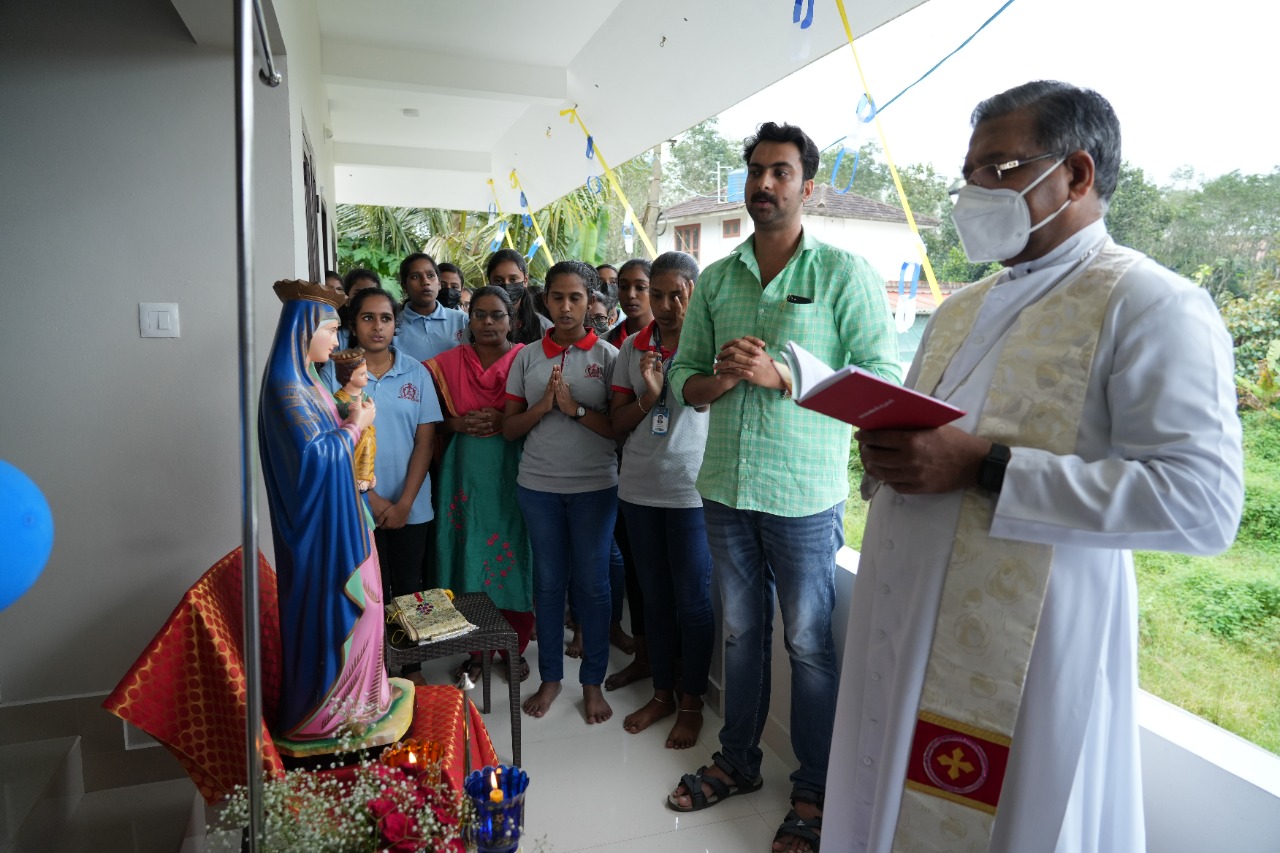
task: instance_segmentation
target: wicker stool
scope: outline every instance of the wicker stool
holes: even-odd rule
[[[478,630],[456,638],[419,645],[405,639],[395,645],[391,641],[391,631],[386,634],[386,661],[389,666],[400,666],[432,660],[457,654],[482,653],[482,713],[489,713],[490,703],[491,651],[502,651],[506,653],[509,668],[515,670],[509,679],[513,761],[516,766],[520,765],[521,755],[519,655],[517,634],[493,603],[486,592],[458,594],[453,603],[466,619],[477,626]]]

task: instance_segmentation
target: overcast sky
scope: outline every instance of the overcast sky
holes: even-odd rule
[[[1095,89],[1111,102],[1122,123],[1124,158],[1142,168],[1157,184],[1167,184],[1173,170],[1188,164],[1208,178],[1229,172],[1267,173],[1280,163],[1280,77],[1275,58],[1280,51],[1280,12],[1274,4],[1228,0],[1192,4],[1146,0],[1016,0],[990,26],[928,78],[886,109],[880,119],[896,163],[932,162],[942,174],[955,175],[966,151],[972,107],[983,98],[1032,79],[1056,79]],[[874,124],[860,125],[853,112],[862,93],[850,50],[847,45],[721,114],[720,131],[731,138],[748,135],[761,120],[785,120],[801,125],[822,149],[846,133],[876,139]],[[855,42],[874,99],[883,104],[952,50],[1003,4],[1003,0],[932,0]],[[814,26],[841,28],[834,2],[816,2]],[[793,26],[782,49],[804,51],[803,33]]]

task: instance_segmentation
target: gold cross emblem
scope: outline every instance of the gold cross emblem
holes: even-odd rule
[[[974,769],[972,764],[964,759],[965,754],[962,748],[956,747],[950,756],[942,756],[938,758],[938,763],[947,768],[948,778],[954,781],[960,776],[961,772],[968,773],[972,772]]]

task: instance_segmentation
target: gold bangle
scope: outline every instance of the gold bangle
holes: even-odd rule
[[[638,406],[641,410],[643,414],[648,414],[650,410],[646,410],[643,406],[641,401],[642,397],[637,397],[636,401]]]

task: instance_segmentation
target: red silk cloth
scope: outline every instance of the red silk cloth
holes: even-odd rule
[[[167,621],[104,703],[104,708],[155,738],[176,757],[208,803],[215,803],[244,781],[247,691],[242,648],[243,626],[241,549],[237,548],[218,561],[190,588]],[[461,692],[451,686],[420,686],[416,689],[413,724],[406,736],[437,741],[443,746],[442,776],[454,789],[461,789],[464,763]],[[285,769],[267,728],[278,707],[281,663],[276,578],[265,558],[259,553],[259,570],[263,713],[263,771],[269,778],[282,775]],[[473,768],[497,764],[497,757],[480,713],[468,702]]]

